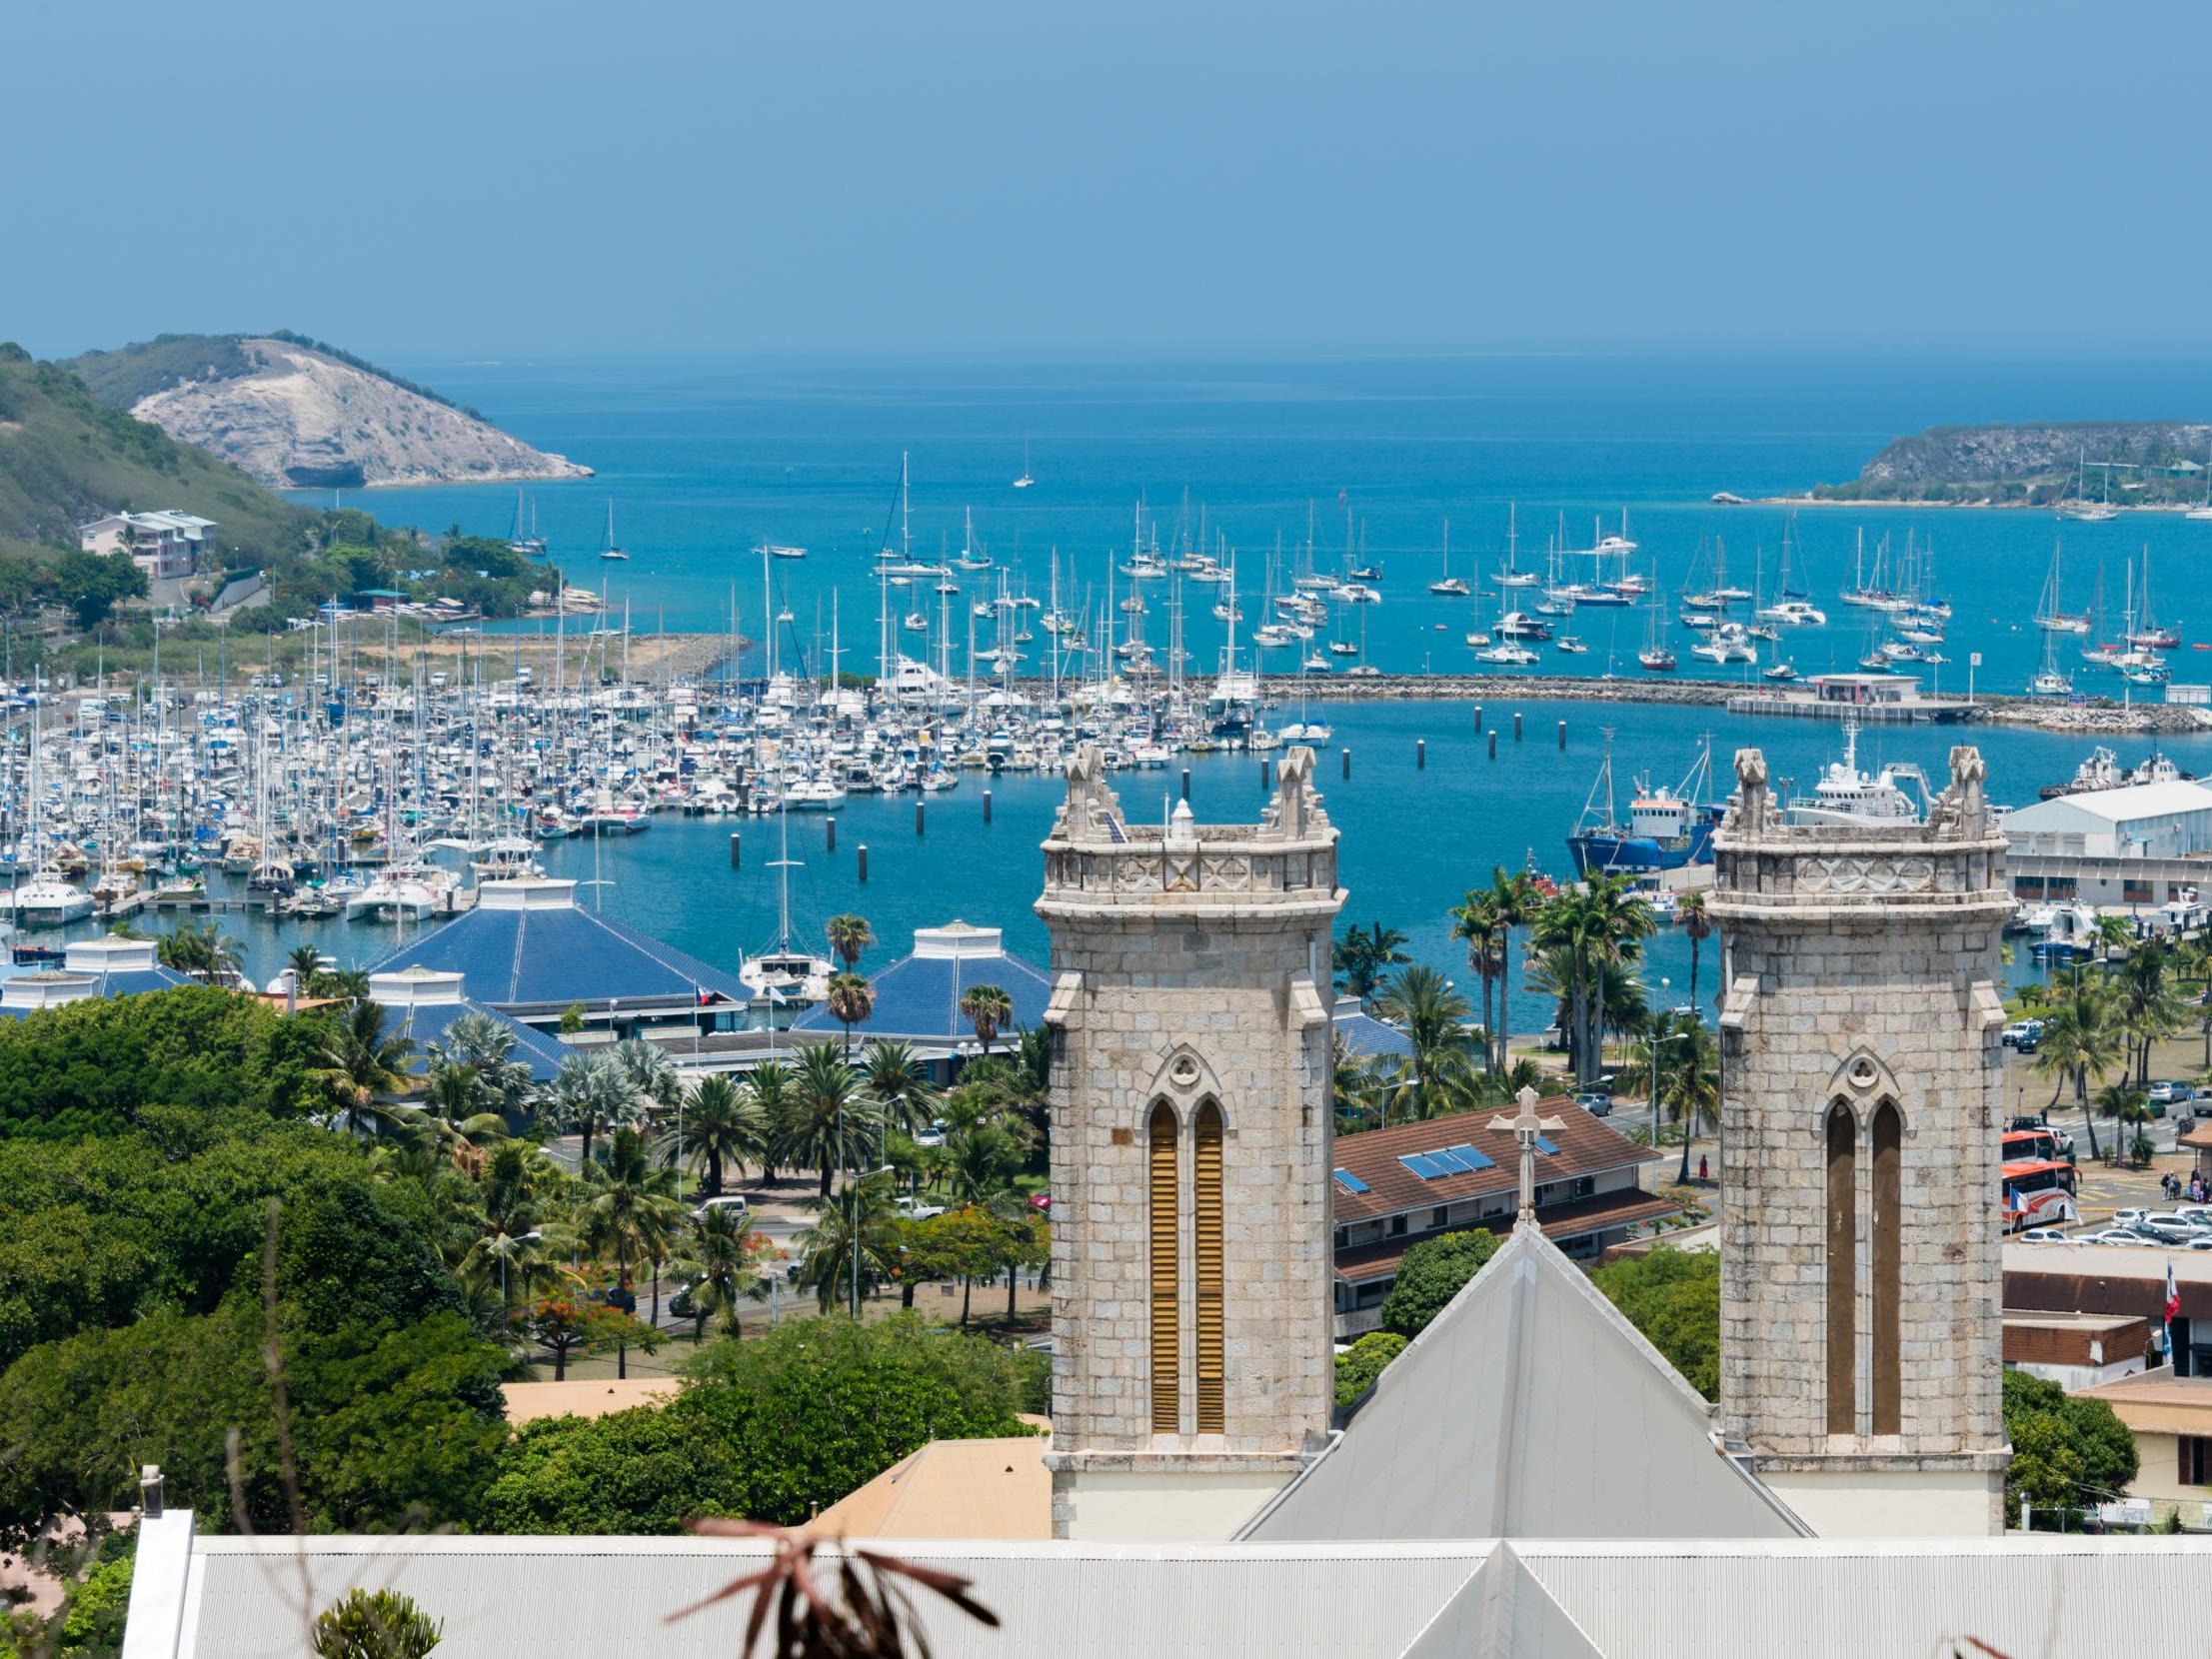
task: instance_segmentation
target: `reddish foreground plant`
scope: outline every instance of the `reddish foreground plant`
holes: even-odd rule
[[[967,1594],[974,1581],[879,1551],[847,1547],[842,1540],[741,1520],[706,1518],[689,1521],[688,1530],[702,1536],[766,1537],[775,1540],[774,1554],[763,1568],[735,1579],[704,1600],[668,1616],[666,1623],[684,1618],[750,1590],[754,1593],[740,1659],[749,1659],[772,1611],[776,1617],[771,1659],[928,1659],[930,1651],[906,1583],[934,1591],[989,1627],[999,1627],[999,1616]],[[835,1551],[827,1573],[816,1566],[816,1552],[827,1544]]]

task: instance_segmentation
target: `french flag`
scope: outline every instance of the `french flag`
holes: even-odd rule
[[[2166,1264],[2166,1283],[2164,1309],[2164,1319],[2169,1325],[2177,1317],[2180,1305],[2178,1289],[2170,1259]]]

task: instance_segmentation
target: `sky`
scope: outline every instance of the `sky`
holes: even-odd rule
[[[1494,4],[1494,0],[388,0],[343,7],[263,0],[0,7],[11,158],[0,170],[0,336],[53,356],[168,331],[291,328],[390,359],[677,354],[1075,354],[1631,349],[2099,350],[2209,341],[2202,13],[2132,0],[2095,8],[2020,0]]]

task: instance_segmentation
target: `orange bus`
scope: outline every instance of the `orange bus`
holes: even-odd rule
[[[2075,1170],[2073,1164],[2053,1158],[2029,1158],[2002,1163],[1999,1198],[2004,1231],[2016,1231],[2027,1227],[2071,1223],[2080,1220],[2075,1198]]]

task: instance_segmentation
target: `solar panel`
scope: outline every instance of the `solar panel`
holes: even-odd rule
[[[1400,1155],[1398,1161],[1411,1172],[1423,1179],[1434,1179],[1448,1171],[1427,1154]]]
[[[1439,1155],[1451,1157],[1466,1171],[1471,1172],[1494,1167],[1494,1160],[1468,1143],[1460,1143],[1447,1148],[1445,1153]]]
[[[1556,1155],[1558,1148],[1549,1138],[1540,1135],[1535,1138],[1535,1147],[1543,1153]]]
[[[1369,1190],[1368,1185],[1347,1169],[1337,1168],[1332,1171],[1334,1180],[1348,1191],[1354,1193],[1363,1193]]]

